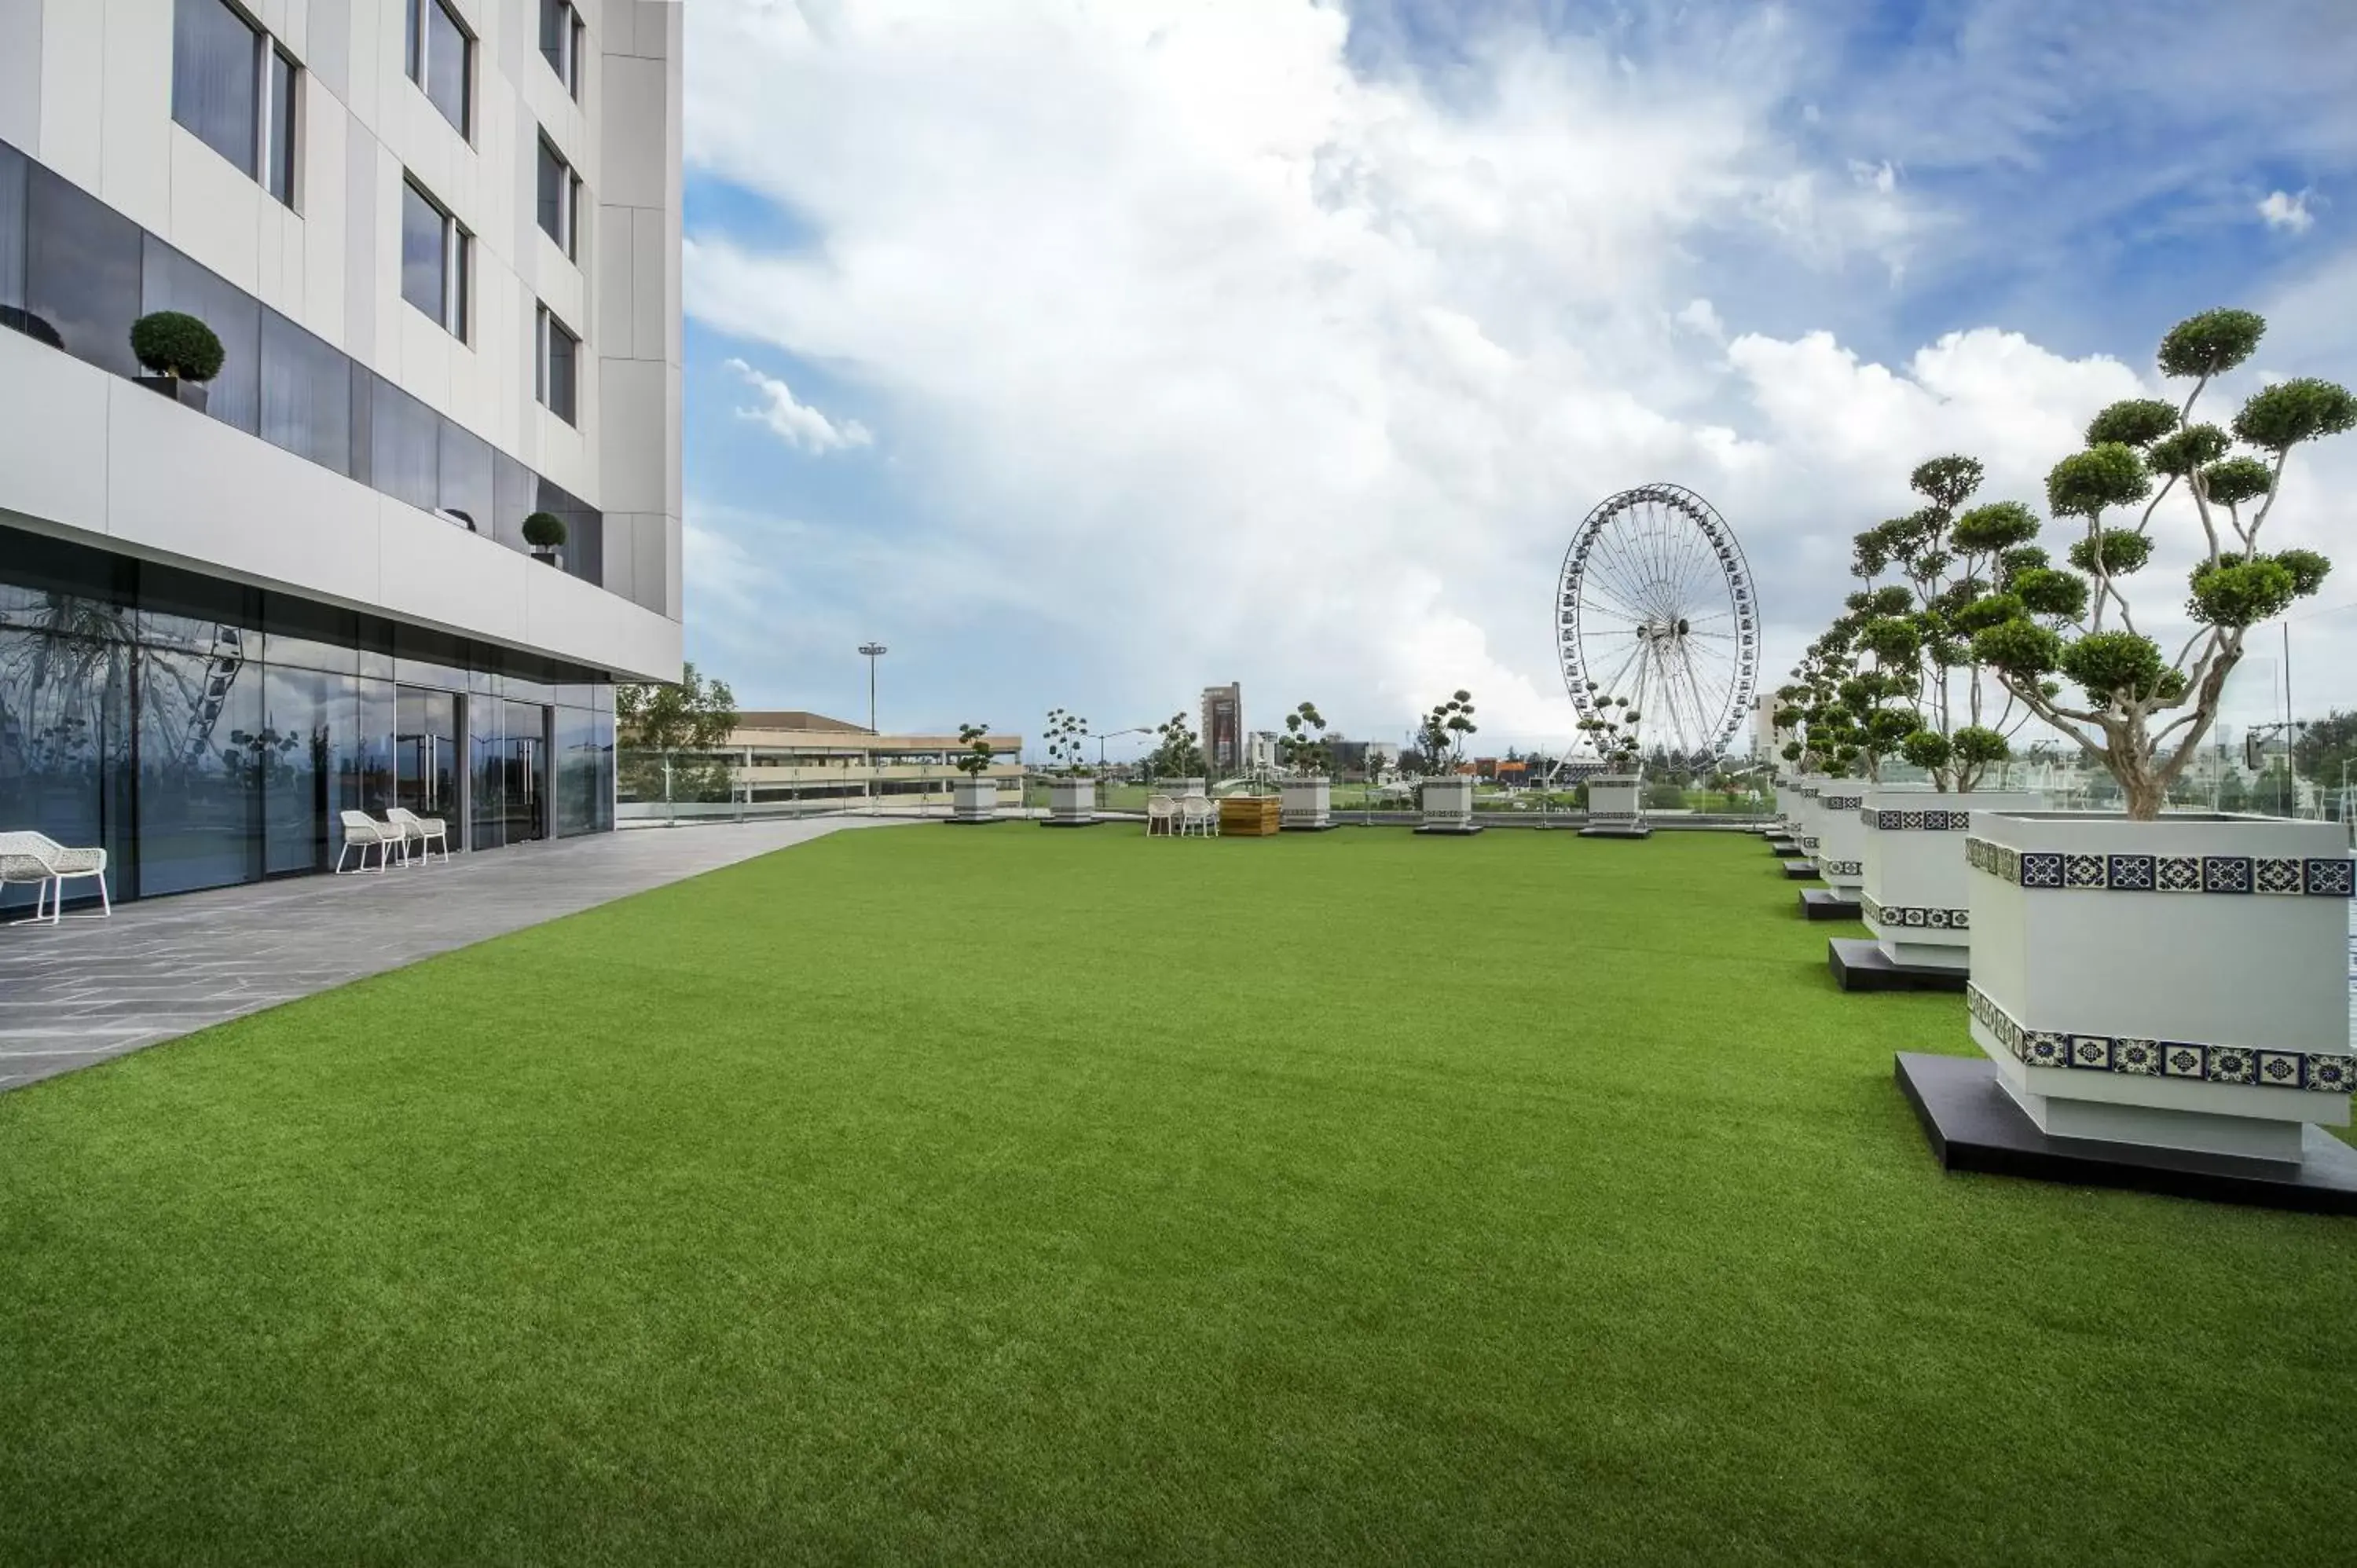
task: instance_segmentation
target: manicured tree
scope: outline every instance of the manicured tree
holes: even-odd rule
[[[993,764],[994,753],[987,741],[988,725],[980,724],[961,724],[958,736],[962,749],[952,767],[971,779],[980,779]]]
[[[135,360],[152,373],[199,384],[209,382],[218,375],[226,359],[222,341],[202,319],[179,311],[161,310],[140,317],[133,324],[130,339]]]
[[[1870,655],[1888,698],[1869,722],[1867,745],[1876,760],[1893,751],[1930,774],[1934,789],[1970,790],[2013,753],[2006,736],[2029,717],[2003,686],[1996,689],[2003,705],[1990,712],[1990,682],[1973,653],[1972,635],[1997,618],[2076,614],[2070,578],[2049,573],[2046,553],[2037,547],[2038,515],[2018,501],[1997,501],[1964,510],[1984,475],[1979,459],[1953,455],[1918,464],[1907,481],[1926,504],[1858,534],[1849,570],[1870,583],[1888,572],[1900,580],[1852,597],[1859,615],[1857,645]],[[1910,730],[1897,735],[1898,715],[1912,712],[1919,721]]]
[[[2102,410],[2086,428],[2086,448],[2057,462],[2047,478],[2049,508],[2056,518],[2076,520],[2081,532],[2068,553],[2072,572],[2047,565],[2022,572],[1973,606],[1972,651],[2015,699],[2102,764],[2121,788],[2131,820],[2156,819],[2171,783],[2192,760],[2213,723],[2225,679],[2241,658],[2249,628],[2318,591],[2330,567],[2324,556],[2303,549],[2262,553],[2257,541],[2278,499],[2286,464],[2295,446],[2357,427],[2357,399],[2341,385],[2309,377],[2279,381],[2252,394],[2226,428],[2190,421],[2210,381],[2248,360],[2266,329],[2262,317],[2243,310],[2212,310],[2181,322],[2162,339],[2158,361],[2163,376],[2194,382],[2181,406],[2148,398],[2122,401]],[[2187,612],[2197,627],[2173,660],[2137,626],[2121,583],[2147,563],[2154,547],[2149,529],[2163,502],[2181,490],[2201,530],[2201,553],[2190,573]],[[2056,672],[2078,688],[2079,701],[2065,703]]]
[[[1465,738],[1477,732],[1471,694],[1461,689],[1436,706],[1424,717],[1418,734],[1418,744],[1426,759],[1428,772],[1437,775],[1453,775],[1462,761]]]
[[[1597,695],[1598,715],[1579,722],[1577,727],[1588,736],[1608,769],[1625,772],[1635,768],[1641,754],[1638,728],[1641,714],[1622,696],[1605,697]],[[1599,693],[1599,683],[1590,681],[1587,686],[1591,694]]]
[[[1048,712],[1045,732],[1048,754],[1052,768],[1060,768],[1070,778],[1089,777],[1093,770],[1085,765],[1085,742],[1090,734],[1087,719],[1058,707]]]
[[[724,745],[737,726],[739,717],[733,694],[726,681],[705,678],[691,661],[683,664],[678,683],[617,684],[614,691],[619,772],[623,789],[643,798],[664,799],[666,792],[726,790],[732,777],[726,759],[677,757],[676,753],[708,753]]]
[[[1329,772],[1332,750],[1324,737],[1328,725],[1312,703],[1305,701],[1285,717],[1285,734],[1278,738],[1277,751],[1281,766],[1303,778],[1322,778]]]
[[[1146,760],[1145,768],[1149,778],[1190,778],[1205,771],[1200,739],[1181,710],[1157,727],[1157,746]]]

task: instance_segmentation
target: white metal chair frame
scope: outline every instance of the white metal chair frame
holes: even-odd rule
[[[1154,835],[1158,831],[1165,836],[1177,837],[1179,832],[1181,809],[1177,800],[1166,794],[1150,794],[1146,804],[1148,835]]]
[[[97,915],[77,915],[75,918],[110,918],[112,900],[106,885],[107,852],[102,848],[72,849],[34,831],[0,832],[0,886],[12,882],[37,885],[36,910],[30,918],[11,922],[17,925],[34,924],[57,925],[62,917],[63,883],[73,878],[96,878],[102,908]]]
[[[1218,810],[1216,801],[1206,796],[1189,794],[1178,801],[1180,814],[1179,830],[1182,836],[1189,835],[1206,837],[1218,836]]]
[[[333,875],[343,875],[345,860],[354,849],[360,850],[357,872],[366,872],[369,849],[372,847],[379,851],[379,873],[389,868],[391,854],[398,848],[405,857],[407,835],[401,828],[388,822],[380,822],[357,810],[343,810],[339,814],[344,832],[344,843],[339,853]]]
[[[403,833],[401,851],[404,862],[407,864],[410,843],[414,842],[418,845],[422,863],[431,864],[433,848],[439,845],[444,863],[449,860],[447,823],[439,818],[422,818],[404,808],[390,808],[385,814],[386,822]]]

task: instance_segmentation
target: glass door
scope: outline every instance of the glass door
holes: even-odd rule
[[[457,698],[450,693],[402,686],[398,691],[395,744],[397,804],[421,817],[450,821],[458,808],[457,771],[458,764]]]
[[[504,797],[504,841],[511,843],[545,838],[550,832],[547,736],[548,707],[510,701],[505,704]]]

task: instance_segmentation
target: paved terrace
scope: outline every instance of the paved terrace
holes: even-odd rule
[[[304,877],[125,904],[107,920],[68,918],[58,927],[0,926],[0,1091],[67,1072],[239,1016],[838,831],[889,824],[890,819],[831,817],[610,833],[544,843],[364,875]]]

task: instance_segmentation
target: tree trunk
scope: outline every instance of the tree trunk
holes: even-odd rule
[[[2115,757],[2111,759],[2110,769],[2123,790],[2127,816],[2132,821],[2147,822],[2157,820],[2166,800],[2166,782],[2149,758],[2126,759]]]

